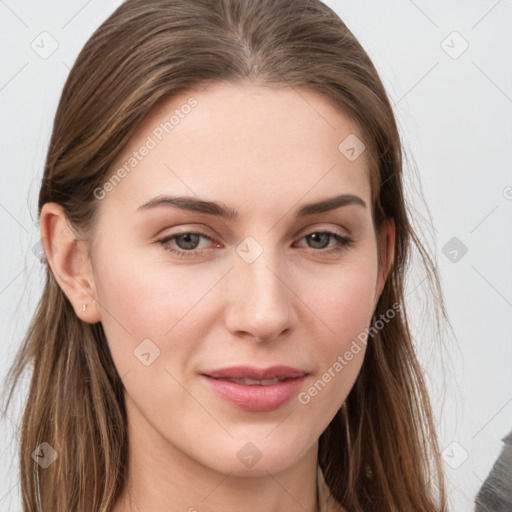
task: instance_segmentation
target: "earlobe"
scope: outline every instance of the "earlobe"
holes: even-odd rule
[[[40,230],[41,240],[47,261],[58,284],[72,304],[76,314],[81,320],[90,323],[98,323],[101,319],[96,299],[96,293],[93,273],[85,242],[77,237],[61,205],[54,203],[45,203],[42,208],[40,218]]]

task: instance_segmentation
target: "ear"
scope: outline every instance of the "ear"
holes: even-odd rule
[[[395,224],[393,218],[388,221],[385,221],[378,236],[380,236],[380,244],[381,252],[378,256],[379,266],[375,292],[375,299],[374,308],[376,307],[382,292],[388,276],[393,266],[395,249]]]
[[[101,319],[96,299],[96,292],[91,263],[87,251],[87,247],[84,241],[78,239],[74,232],[62,206],[56,203],[45,203],[42,208],[40,218],[40,228],[41,240],[47,261],[58,284],[72,304],[76,314],[81,320],[90,323],[98,323]],[[81,308],[86,305],[85,311]]]

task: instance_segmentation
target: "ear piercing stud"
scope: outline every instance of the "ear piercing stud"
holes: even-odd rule
[[[85,311],[87,306],[88,305],[84,304],[82,306],[82,311]]]

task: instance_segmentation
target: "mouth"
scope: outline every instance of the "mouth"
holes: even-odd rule
[[[217,380],[222,380],[228,382],[233,382],[239,384],[250,386],[268,386],[276,384],[283,381],[287,380],[287,377],[278,377],[278,378],[262,380],[258,380],[246,378],[237,378],[239,379],[231,378],[217,378]]]
[[[280,408],[298,394],[303,383],[309,373],[299,369],[286,366],[276,366],[266,369],[260,369],[248,367],[234,367],[210,371],[201,374],[201,376],[218,397],[231,405],[243,410],[251,412],[267,412]]]
[[[238,380],[242,379],[258,381],[262,382],[267,381],[272,381],[276,379],[284,379],[301,377],[309,372],[300,369],[283,365],[279,366],[274,366],[264,369],[260,369],[248,366],[237,366],[203,372],[203,375],[218,379],[223,379]]]

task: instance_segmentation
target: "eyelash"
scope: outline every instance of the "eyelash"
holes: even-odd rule
[[[326,230],[321,230],[319,231],[313,231],[301,237],[301,240],[313,234],[324,234],[329,235],[337,241],[338,245],[327,249],[316,249],[310,248],[313,252],[326,253],[337,253],[353,245],[354,241],[351,236],[341,235],[339,233]],[[195,249],[187,251],[171,249],[166,245],[180,236],[189,234],[202,236],[210,241],[214,240],[203,232],[187,231],[186,232],[178,233],[158,240],[165,250],[170,252],[179,257],[189,257],[198,255],[198,251]]]

